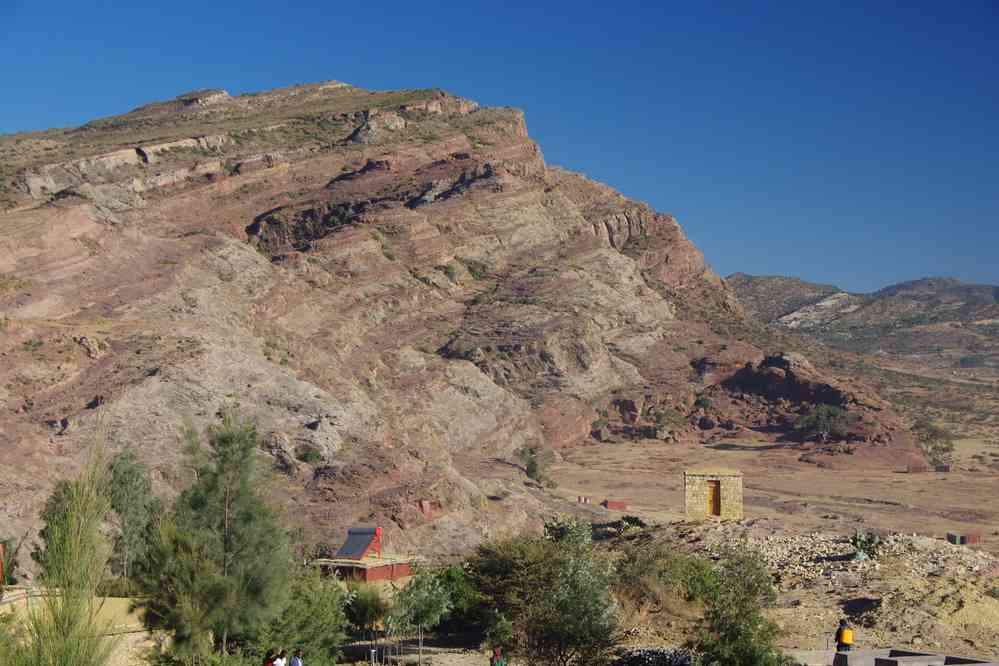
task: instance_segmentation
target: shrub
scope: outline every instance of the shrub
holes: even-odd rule
[[[945,464],[949,462],[953,452],[955,435],[951,432],[935,424],[927,418],[921,418],[912,426],[920,447],[929,462],[934,465]]]
[[[388,610],[388,603],[384,600],[376,587],[365,584],[351,584],[350,589],[351,595],[346,607],[346,615],[350,623],[361,636],[370,636],[377,624],[383,620]]]
[[[563,666],[599,663],[605,659],[616,638],[617,628],[617,608],[610,591],[613,570],[609,562],[594,550],[589,534],[589,526],[573,525],[560,519],[549,527],[549,537],[523,537],[483,544],[468,563],[468,576],[479,595],[487,640],[493,644],[514,646],[532,662]]]
[[[856,550],[855,559],[872,559],[876,558],[882,545],[881,537],[874,533],[868,533],[857,530],[851,538],[851,544]]]
[[[44,546],[37,559],[41,565],[41,581],[46,587],[60,590],[59,594],[44,595],[41,607],[33,609],[20,627],[0,629],[0,643],[7,641],[3,664],[10,666],[105,666],[116,643],[107,637],[110,627],[98,621],[100,606],[95,594],[106,571],[110,549],[102,529],[103,522],[109,510],[107,465],[101,440],[92,449],[87,466],[77,479],[60,484],[58,500],[46,505],[46,510],[57,505],[58,509],[45,514]]]
[[[695,647],[702,655],[705,666],[781,666],[792,663],[776,649],[777,626],[764,615],[763,609],[772,605],[777,598],[771,575],[761,557],[744,545],[740,548],[732,548],[724,552],[716,570],[717,583],[711,586],[706,599],[707,608]]]
[[[456,283],[458,282],[460,275],[460,271],[457,264],[455,262],[451,262],[445,266],[444,271],[446,276],[451,282]]]
[[[814,439],[820,442],[825,442],[831,439],[844,439],[849,435],[851,428],[860,420],[858,416],[847,411],[841,407],[825,404],[815,405],[807,414],[798,418],[795,424],[795,432],[803,439]]]
[[[548,467],[554,459],[554,455],[551,450],[541,447],[524,447],[516,451],[516,454],[523,464],[525,472],[528,477],[536,481],[543,482],[546,477],[545,473]]]
[[[709,409],[712,405],[712,401],[707,396],[703,395],[699,395],[695,401],[694,406],[701,409]]]

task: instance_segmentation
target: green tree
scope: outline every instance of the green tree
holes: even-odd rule
[[[109,470],[110,482],[109,489],[111,509],[111,521],[115,531],[113,570],[127,580],[132,577],[134,563],[142,561],[146,554],[147,546],[146,538],[150,520],[161,508],[160,502],[153,494],[148,468],[140,462],[132,449],[126,449],[112,459]]]
[[[379,622],[383,620],[389,608],[388,604],[382,596],[377,587],[366,584],[350,585],[351,596],[346,608],[347,617],[350,622],[361,635],[369,638]]]
[[[91,451],[86,467],[76,479],[59,483],[43,512],[45,523],[42,548],[35,554],[40,566],[40,581],[45,587],[58,593],[46,594],[40,606],[32,609],[22,626],[14,629],[17,639],[13,648],[8,647],[4,663],[13,666],[105,666],[116,642],[107,637],[109,627],[98,620],[100,604],[95,592],[105,576],[110,549],[102,529],[109,507],[107,493],[107,469],[102,440],[98,440]]]
[[[921,449],[931,464],[936,465],[945,464],[950,461],[954,448],[955,435],[950,431],[938,426],[929,419],[921,418],[913,426],[913,431],[916,435]]]
[[[535,662],[555,664],[562,666],[601,663],[614,643],[617,631],[617,607],[610,591],[613,570],[609,562],[593,549],[590,526],[556,519],[547,525],[547,537],[523,537],[482,544],[467,565],[468,576],[479,597],[479,612],[487,637],[499,644],[509,641]]]
[[[43,525],[38,534],[39,540],[31,551],[31,558],[44,569],[46,553],[53,538],[53,525],[65,523],[74,491],[74,480],[63,479],[58,481],[47,499],[40,516]]]
[[[416,629],[418,633],[420,664],[422,660],[424,631],[432,629],[439,625],[453,608],[450,596],[441,578],[430,571],[420,571],[395,597],[391,613],[396,627]]]
[[[305,663],[312,665],[335,664],[341,647],[346,637],[345,629],[347,622],[345,612],[348,596],[344,588],[335,578],[323,577],[315,567],[300,566],[295,571],[291,581],[289,598],[287,604],[274,621],[268,624],[258,641],[260,649],[276,645],[300,648],[304,651]]]
[[[254,427],[231,408],[224,410],[220,423],[206,430],[207,448],[203,447],[198,433],[188,426],[185,431],[187,462],[196,479],[177,498],[170,519],[161,527],[148,572],[143,578],[147,622],[152,626],[174,631],[179,649],[185,651],[193,662],[202,659],[210,642],[223,654],[228,650],[230,639],[244,641],[258,634],[265,623],[271,620],[285,605],[293,559],[287,536],[279,525],[275,511],[264,500],[268,485],[258,466],[258,436]]]
[[[771,574],[759,554],[744,546],[740,548],[732,548],[724,552],[716,570],[717,584],[711,585],[708,591],[706,612],[702,622],[696,647],[704,656],[706,666],[782,666],[791,662],[775,647],[778,627],[764,615],[764,608],[771,606],[777,598]]]
[[[516,454],[523,464],[525,472],[529,478],[540,482],[545,480],[546,476],[546,471],[554,459],[554,454],[550,449],[539,447],[524,447],[517,450]]]
[[[2,565],[3,576],[0,580],[0,593],[2,593],[4,587],[10,585],[16,585],[18,581],[17,575],[18,565],[18,556],[25,539],[16,540],[12,538],[2,538],[0,542],[3,546],[4,559]]]
[[[825,404],[821,404],[813,407],[807,414],[800,416],[795,424],[795,431],[802,439],[814,439],[822,443],[834,439],[845,439],[859,420],[858,416],[847,411],[841,407]]]

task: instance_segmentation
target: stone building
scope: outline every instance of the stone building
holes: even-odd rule
[[[709,518],[728,519],[743,519],[743,482],[742,473],[736,470],[709,468],[688,470],[684,472],[685,517],[689,520],[704,520]]]

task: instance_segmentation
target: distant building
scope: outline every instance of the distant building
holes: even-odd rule
[[[359,526],[348,529],[347,540],[333,558],[319,558],[312,562],[325,573],[337,573],[343,580],[368,582],[385,581],[393,581],[412,576],[416,557],[399,555],[390,555],[383,553],[382,532],[381,527]]]
[[[628,509],[628,505],[627,502],[618,500],[605,499],[605,500],[599,504],[606,509],[610,510],[619,511],[624,511]]]
[[[684,472],[685,517],[689,520],[704,520],[709,518],[738,520],[743,518],[743,477],[740,471],[719,468],[690,469]]]

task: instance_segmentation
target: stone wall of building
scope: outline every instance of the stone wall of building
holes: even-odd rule
[[[741,474],[735,473],[726,473],[700,472],[695,471],[684,473],[685,497],[685,515],[688,520],[704,520],[709,518],[708,507],[709,481],[719,481],[721,496],[721,513],[720,518],[724,520],[737,520],[743,518],[743,482]]]

